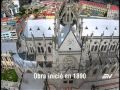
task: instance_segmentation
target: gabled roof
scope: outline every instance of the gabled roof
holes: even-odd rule
[[[46,38],[47,37],[52,37],[54,34],[54,19],[39,19],[35,20],[28,20],[24,31],[24,35],[29,38],[33,37],[31,36],[31,32],[34,36],[35,37],[43,37],[43,32]],[[39,27],[40,30],[38,30]]]
[[[114,36],[119,36],[119,21],[117,20],[101,19],[96,19],[88,18],[84,18],[83,21],[83,29],[82,36],[88,36],[86,35],[90,36],[93,32],[93,36],[101,36],[101,35],[104,31],[104,36],[111,36],[113,32],[114,34]],[[97,30],[96,28],[97,26]]]
[[[71,31],[74,36],[76,40],[80,47],[80,44],[78,40],[78,36],[74,34],[74,31],[72,29],[74,28],[70,25],[66,25],[62,30],[59,35],[58,38],[58,46],[61,47],[61,46],[64,42],[70,32]]]
[[[70,25],[67,25],[64,27],[63,28],[59,35],[58,36],[58,45],[60,48],[61,45],[64,41],[68,34],[70,30]]]

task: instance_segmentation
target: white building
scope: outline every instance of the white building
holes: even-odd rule
[[[17,40],[18,38],[16,31],[16,30],[15,26],[7,25],[3,26],[1,28],[2,31],[1,36],[2,41],[3,40]]]

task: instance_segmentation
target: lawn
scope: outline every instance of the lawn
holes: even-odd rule
[[[4,70],[1,74],[1,79],[4,80],[16,82],[18,81],[18,77],[14,69],[7,69],[9,70]]]

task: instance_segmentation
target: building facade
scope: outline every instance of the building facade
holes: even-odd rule
[[[49,87],[53,90],[62,90],[66,89],[77,90],[81,89],[84,90],[105,90],[115,88],[119,89],[118,85],[119,81],[118,79],[119,77],[119,73],[118,75],[119,69],[119,40],[118,36],[119,28],[118,20],[110,20],[106,18],[100,18],[84,17],[80,17],[78,12],[74,9],[75,3],[74,4],[70,2],[65,2],[63,6],[61,7],[60,11],[57,12],[56,15],[55,19],[40,19],[36,20],[36,19],[27,20],[25,29],[21,35],[21,39],[20,44],[21,42],[20,52],[26,52],[27,54],[35,56],[32,60],[35,60],[37,63],[37,72],[47,73],[45,72],[54,73],[52,72],[57,73],[69,74],[73,75],[75,73],[85,73],[87,77],[84,81],[84,79],[76,79],[72,77],[67,79],[65,79],[67,78],[54,80],[48,79],[48,83]],[[108,74],[113,76],[109,79],[103,79],[104,74]],[[31,72],[35,72],[33,71],[31,70]]]

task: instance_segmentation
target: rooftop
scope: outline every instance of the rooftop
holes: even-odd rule
[[[7,25],[3,25],[5,26],[1,25],[1,31],[3,32],[16,30],[15,26]]]
[[[46,37],[52,37],[54,34],[54,19],[36,19],[34,20],[27,20],[26,23],[27,23],[24,31],[24,35],[29,38],[33,37],[32,36],[32,33],[34,37],[43,37],[43,33],[45,36]]]

